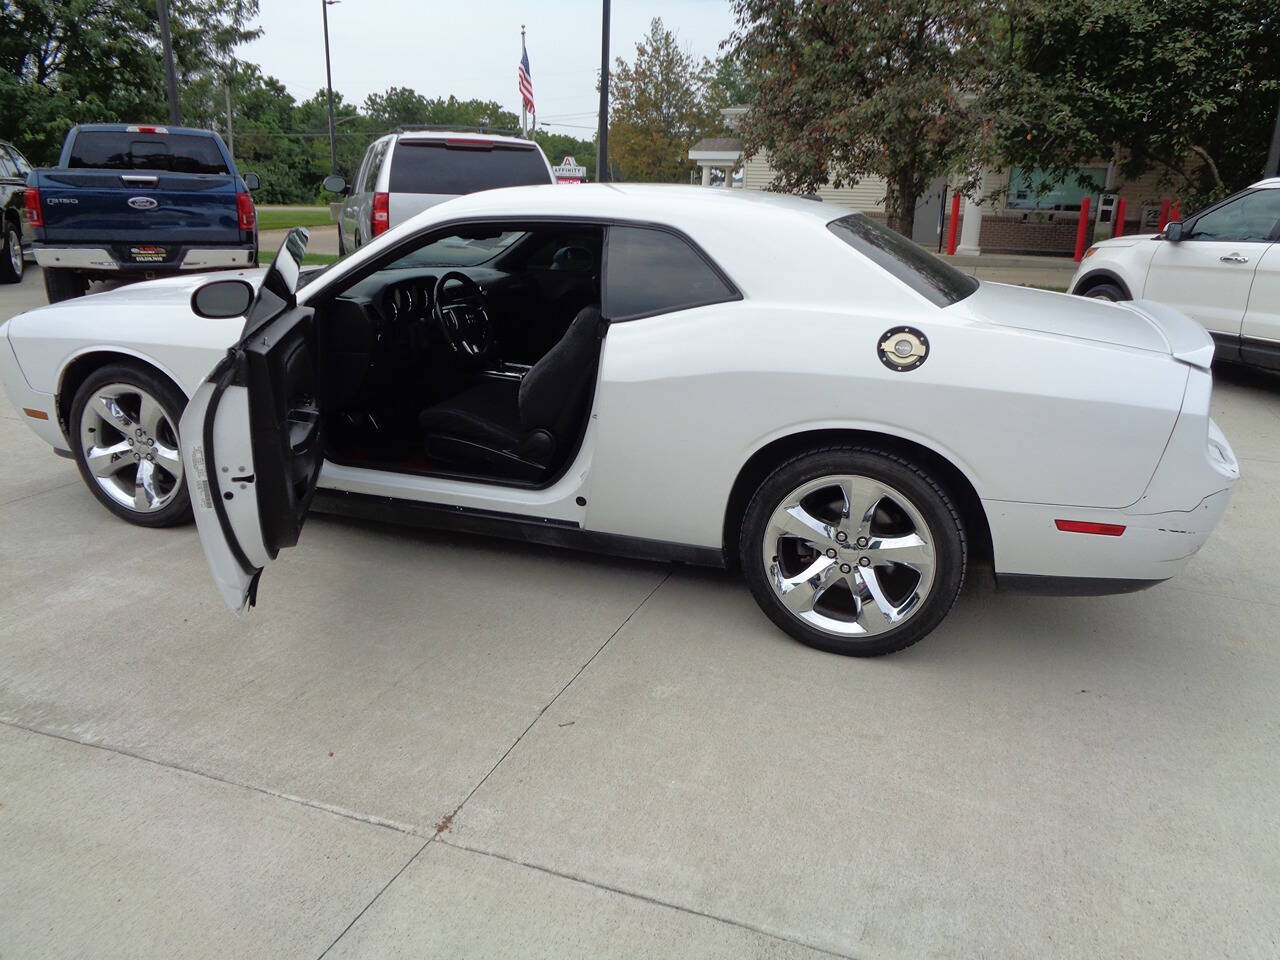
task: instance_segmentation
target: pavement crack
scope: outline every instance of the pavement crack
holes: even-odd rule
[[[287,802],[303,806],[345,819],[411,836],[422,838],[422,832],[411,826],[327,803],[277,791],[214,774],[207,771],[155,758],[107,744],[90,742],[52,731],[31,726],[8,719],[0,718],[0,725],[32,734],[46,737],[121,756],[222,784],[243,789]]]
[[[456,807],[437,823],[434,837],[438,838],[451,828],[454,820],[463,807],[485,783],[529,733],[542,717],[558,700],[625,627],[629,622],[670,578],[673,572],[669,567],[661,579],[640,601],[627,615],[617,627],[545,705],[538,710],[533,719]]]
[[[406,861],[400,868],[374,895],[369,901],[338,934],[317,958],[317,960],[322,960],[385,892],[425,850],[436,838],[432,837],[426,840]]]
[[[838,952],[737,920],[721,916],[631,890],[592,880],[583,876],[562,871],[495,852],[471,847],[436,836],[437,842],[450,848],[494,859],[552,876],[693,916],[724,924],[840,960],[858,960],[853,955]]]

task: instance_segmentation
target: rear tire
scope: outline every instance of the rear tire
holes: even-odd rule
[[[43,268],[43,276],[48,302],[55,303],[83,296],[88,291],[88,281],[84,277],[71,270],[64,268]]]
[[[1095,285],[1084,293],[1084,297],[1104,300],[1110,302],[1122,302],[1130,299],[1117,284],[1107,282]]]
[[[167,527],[191,522],[192,512],[178,445],[177,427],[187,401],[177,387],[154,369],[138,364],[110,364],[91,373],[78,389],[71,405],[68,432],[74,458],[88,490],[113,514],[133,524],[146,527]]]
[[[20,234],[17,226],[7,220],[4,224],[4,236],[2,249],[0,249],[0,283],[18,283],[22,280],[25,269]]]
[[[896,455],[870,447],[838,446],[811,451],[778,466],[759,486],[744,515],[740,531],[739,554],[745,579],[759,605],[775,624],[800,642],[824,651],[853,656],[876,656],[898,651],[920,640],[938,625],[954,604],[963,583],[967,560],[965,532],[958,511],[941,484],[922,469]]]

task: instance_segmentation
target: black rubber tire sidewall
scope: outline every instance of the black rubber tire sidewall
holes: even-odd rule
[[[1112,283],[1101,283],[1090,288],[1084,295],[1085,297],[1113,302],[1121,302],[1129,299],[1118,286]]]
[[[100,387],[109,383],[128,383],[142,388],[159,400],[171,422],[176,426],[186,405],[186,399],[168,379],[156,371],[141,364],[120,363],[105,366],[95,371],[81,384],[71,404],[68,434],[74,460],[85,484],[93,495],[113,514],[135,525],[146,527],[168,527],[189,523],[193,517],[185,475],[182,488],[170,503],[160,510],[144,514],[131,511],[116,502],[101,490],[85,464],[79,426],[81,415],[89,397]]]
[[[10,223],[5,221],[3,243],[0,252],[0,283],[19,283],[23,278],[25,266],[21,256],[21,241],[19,231]],[[20,253],[19,263],[24,265],[16,270],[11,263],[11,252],[12,244],[16,241]]]
[[[901,457],[872,447],[834,446],[805,453],[780,465],[762,481],[746,510],[740,530],[739,553],[743,574],[756,601],[775,624],[803,644],[825,651],[850,656],[877,656],[901,650],[923,638],[941,622],[953,605],[963,584],[968,560],[965,531],[957,509],[942,485],[924,470]],[[935,579],[932,591],[920,609],[900,626],[867,640],[848,640],[831,636],[801,621],[784,608],[769,583],[762,557],[762,539],[770,517],[781,499],[808,480],[840,474],[864,475],[884,481],[910,499],[927,523],[935,552]]]
[[[43,276],[48,302],[52,304],[82,296],[87,292],[88,282],[73,271],[63,268],[44,268]]]

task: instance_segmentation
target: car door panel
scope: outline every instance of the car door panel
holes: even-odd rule
[[[1151,262],[1142,297],[1159,301],[1182,310],[1212,332],[1234,337],[1239,336],[1255,268],[1265,244],[1187,239],[1179,243],[1161,242]]]
[[[1268,247],[1259,260],[1250,293],[1247,309],[1241,331],[1241,351],[1243,360],[1274,368],[1280,368],[1280,243],[1274,243]]]
[[[192,487],[192,505],[201,541],[219,592],[235,612],[255,604],[258,580],[264,568],[284,549],[296,545],[323,464],[324,432],[318,401],[318,381],[314,310],[294,305],[298,269],[305,247],[305,231],[294,230],[284,242],[250,312],[244,335],[196,392],[183,415],[179,429],[184,465]]]

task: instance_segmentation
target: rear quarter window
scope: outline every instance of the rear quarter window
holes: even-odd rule
[[[718,269],[684,238],[668,231],[649,227],[615,226],[609,228],[606,255],[605,309],[610,320],[619,321],[641,318],[684,309],[741,299],[740,295]]]
[[[551,177],[541,153],[537,149],[498,144],[485,148],[451,146],[441,140],[400,140],[393,151],[389,182],[389,192],[458,195],[503,187],[551,183]]]
[[[936,305],[944,307],[963,299],[975,291],[979,284],[977,279],[960,271],[931,254],[909,239],[862,214],[854,214],[828,223],[828,229],[847,244]]]
[[[68,166],[74,168],[149,170],[193,174],[226,174],[230,172],[217,143],[210,137],[187,134],[147,134],[122,131],[90,131],[79,131],[73,141]]]

